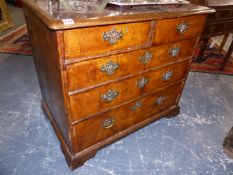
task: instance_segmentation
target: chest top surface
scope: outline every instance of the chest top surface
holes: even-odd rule
[[[61,4],[58,4],[58,1],[44,0],[24,0],[24,8],[28,8],[34,12],[50,29],[54,30],[84,27],[113,24],[120,23],[134,22],[150,20],[154,20],[168,18],[172,18],[184,16],[213,13],[215,11],[210,8],[202,6],[192,4],[172,5],[164,5],[142,6],[121,7],[113,6],[107,6],[104,10],[97,12],[94,11],[90,12],[81,12],[73,10],[64,10]],[[64,19],[69,19],[68,24],[64,23]]]

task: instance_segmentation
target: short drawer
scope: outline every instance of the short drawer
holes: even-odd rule
[[[74,58],[83,57],[94,55],[105,54],[109,54],[109,52],[114,51],[131,48],[139,48],[148,44],[149,40],[149,35],[151,28],[152,22],[142,22],[140,23],[132,23],[116,25],[105,26],[85,28],[76,29],[64,31],[65,55],[66,59]]]
[[[166,87],[180,80],[184,79],[188,71],[189,66],[190,62],[190,59],[178,63],[167,66],[157,70],[151,71],[119,81],[115,82],[109,84],[74,94],[72,96],[70,93],[70,101],[72,117],[72,121],[77,121],[81,119],[86,118],[95,114],[98,112],[104,111],[111,108],[138,97],[158,90]]]
[[[173,106],[177,106],[177,101],[181,92],[182,87],[182,83],[176,84],[171,87],[167,88],[163,90],[142,98],[109,111],[98,115],[93,118],[84,121],[79,123],[74,126],[74,137],[76,142],[75,145],[75,152],[81,151],[116,134],[141,122],[148,118]]]
[[[195,16],[185,17],[173,19],[169,19],[159,20],[156,28],[156,32],[153,41],[154,44],[163,43],[167,43],[167,42],[179,40],[192,38],[197,37],[201,34],[202,30],[202,26],[204,25],[206,16],[204,15],[200,16]]]
[[[123,76],[130,75],[146,70],[168,64],[170,64],[185,58],[191,57],[193,49],[196,43],[196,38],[191,40],[186,40],[179,42],[164,45],[132,52],[121,54],[111,56],[78,63],[67,66],[68,80],[68,88],[70,91],[86,87],[118,78]]]

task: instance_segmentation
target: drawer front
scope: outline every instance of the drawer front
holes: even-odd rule
[[[153,42],[155,44],[162,43],[166,43],[172,41],[186,39],[197,37],[201,34],[202,30],[202,26],[204,25],[206,16],[191,16],[189,17],[184,17],[180,18],[172,19],[159,20],[157,26],[156,31]]]
[[[65,53],[66,59],[79,57],[83,57],[93,55],[97,55],[106,53],[107,54],[112,51],[120,50],[134,47],[137,48],[147,45],[149,40],[149,35],[152,23],[153,22],[143,22],[139,23],[132,23],[117,25],[105,26],[85,28],[70,30],[64,31]]]
[[[180,42],[169,44],[138,51],[134,51],[129,53],[121,54],[116,55],[88,61],[86,61],[70,65],[67,70],[68,74],[68,88],[70,91],[86,87],[118,78],[123,76],[130,75],[137,73],[141,71],[149,69],[154,67],[158,67],[163,65],[172,63],[179,60],[192,56],[192,52],[196,42],[196,38],[192,40],[187,40]]]
[[[213,13],[209,14],[207,20],[218,20],[226,18],[230,18],[233,17],[233,10],[229,9],[224,9],[226,10],[217,10],[216,13]]]
[[[148,118],[153,115],[163,111],[171,107],[176,105],[179,95],[181,92],[182,83],[179,83],[172,86],[161,91],[139,99],[130,103],[124,105],[120,107],[101,114],[93,118],[83,121],[79,123],[74,126],[75,129],[74,136],[76,142],[75,145],[75,152],[81,151],[118,133]]]
[[[145,94],[150,93],[154,91],[165,87],[177,82],[178,81],[184,79],[189,67],[190,61],[189,59],[169,66],[166,66],[160,69],[152,71],[147,72],[140,75],[136,76],[120,81],[119,81],[102,86],[72,95],[69,96],[70,100],[72,116],[72,120],[75,121],[91,116],[97,113],[111,108],[121,104],[126,101],[131,100]]]
[[[210,23],[205,26],[203,33],[204,35],[207,34],[215,34],[223,32],[225,32],[233,30],[233,21],[223,21],[225,22],[215,23]]]
[[[233,31],[233,21],[229,23],[228,26],[228,30]]]

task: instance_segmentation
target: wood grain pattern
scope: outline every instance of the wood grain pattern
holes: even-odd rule
[[[116,50],[144,46],[148,44],[149,40],[149,35],[152,23],[153,22],[143,22],[139,23],[130,23],[126,24],[114,25],[98,27],[85,28],[65,31],[64,33],[65,47],[65,53],[66,59],[72,58],[81,57],[92,55],[97,55],[103,53],[110,52]],[[122,38],[118,40],[117,44],[111,44],[103,39],[103,34],[112,31],[114,28],[118,32],[122,32]]]
[[[177,100],[177,96],[180,92],[181,88],[183,82],[181,82],[161,91],[155,93],[145,97],[139,99],[123,106],[107,112],[100,114],[94,118],[79,123],[75,125],[75,129],[74,133],[76,138],[75,149],[78,152],[83,150],[114,135],[121,131],[126,129],[152,116],[157,113],[164,111],[164,110],[176,105]],[[114,125],[110,128],[103,128],[102,123],[107,119],[112,118],[110,117],[114,117],[116,121],[115,121]],[[155,100],[162,96],[166,97],[162,105],[156,105]],[[138,101],[142,103],[141,107],[134,111],[130,108]]]
[[[177,40],[189,39],[195,37],[199,36],[201,33],[203,28],[202,26],[204,25],[206,16],[204,15],[200,15],[202,16],[192,16],[180,18],[173,19],[169,19],[159,20],[157,26],[156,33],[154,39],[153,44],[165,43]],[[184,34],[180,35],[179,34],[176,29],[178,25],[182,23],[183,22],[189,24],[189,28],[187,30]]]
[[[165,117],[169,118],[174,117],[179,114],[180,110],[181,109],[177,106],[171,106],[173,107],[167,109],[148,118],[120,132],[107,139],[100,142],[82,151],[72,155],[73,156],[69,156],[70,154],[63,151],[65,153],[66,157],[66,159],[71,170],[72,170],[84,164],[84,162],[93,157],[94,157],[98,150],[99,150],[123,138],[140,129],[150,124],[151,123],[156,121],[163,117]]]
[[[146,72],[137,76],[120,81],[115,82],[107,84],[107,85],[84,91],[70,96],[70,101],[72,116],[72,121],[76,121],[82,119],[113,107],[122,103],[140,96],[144,94],[149,93],[154,91],[165,87],[171,85],[171,84],[183,79],[186,75],[188,70],[189,64],[189,59],[180,63],[172,64],[174,65],[167,66],[158,70]],[[107,93],[110,90],[114,90],[119,92],[119,95],[111,102],[103,102],[101,98],[102,95]],[[140,89],[137,85],[138,80],[143,77],[148,78],[149,82],[145,86],[144,88]],[[167,71],[172,71],[173,75],[170,80],[166,81],[163,80],[163,76]],[[88,110],[85,109],[88,105]]]
[[[82,62],[70,65],[67,66],[67,73],[68,78],[67,82],[69,91],[71,91],[104,82],[128,75],[132,75],[142,71],[148,70],[148,69],[160,67],[167,64],[171,64],[182,59],[192,56],[192,52],[196,42],[196,38],[191,40],[185,40],[180,42],[170,43],[168,44],[132,52],[105,57]],[[102,72],[100,68],[104,65],[107,65],[110,61],[120,66],[116,69],[113,74],[107,76],[106,72]],[[152,53],[152,58],[147,64],[143,64],[139,59],[146,54],[144,53]],[[173,48],[180,48],[180,52],[177,56],[173,57],[169,55],[169,51]]]
[[[214,12],[208,8],[190,4],[173,6],[153,6],[125,8],[108,7],[100,13],[79,13],[75,11],[63,11],[48,3],[48,1],[24,0],[24,9],[31,40],[36,68],[42,93],[42,107],[44,112],[49,118],[60,141],[62,150],[69,166],[73,170],[95,155],[98,150],[120,139],[158,119],[166,116],[170,117],[179,113],[178,102],[185,83],[190,65],[193,48],[202,30],[203,25],[207,13]],[[106,33],[113,29],[122,33],[123,37],[115,43],[106,41]],[[179,23],[188,21],[192,25],[183,36],[176,35],[176,28]],[[106,68],[100,70],[102,65],[106,65],[109,61],[116,62],[120,65],[112,74],[106,76]],[[117,90],[119,94],[113,99],[108,102],[102,100],[102,95],[110,90]],[[138,60],[147,52],[151,52],[153,58],[145,64]],[[168,53],[173,47],[180,47],[180,53],[173,58]],[[64,24],[63,19],[73,20],[74,24]],[[109,101],[111,96],[106,96]]]
[[[27,7],[24,7],[25,16],[26,16],[27,25],[30,37],[30,41],[33,49],[34,61],[37,72],[38,77],[43,99],[46,104],[49,108],[54,118],[53,118],[65,142],[70,149],[72,144],[70,138],[71,133],[70,132],[69,122],[69,117],[67,117],[67,108],[66,108],[63,84],[64,83],[63,79],[62,74],[61,56],[59,55],[60,43],[58,43],[58,39],[59,35],[56,31],[52,31],[47,28]]]

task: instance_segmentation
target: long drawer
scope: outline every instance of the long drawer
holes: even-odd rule
[[[216,9],[216,13],[209,14],[207,20],[208,21],[213,21],[220,20],[228,18],[233,18],[233,10],[229,8],[230,9]]]
[[[228,31],[230,31],[228,32],[233,31],[233,17],[232,20],[228,20],[228,21],[225,20],[221,22],[209,23],[207,23],[204,29],[203,33],[204,35],[217,34],[222,32],[223,33]]]
[[[166,66],[160,69],[152,71],[147,72],[124,80],[115,82],[102,86],[72,95],[69,96],[70,101],[72,117],[72,121],[77,121],[84,118],[95,114],[98,112],[104,111],[115,106],[143,95],[165,87],[177,82],[178,81],[184,79],[187,73],[189,67],[190,61],[189,59],[172,65]]]
[[[167,43],[173,41],[179,40],[188,39],[192,38],[197,37],[201,34],[202,30],[202,26],[204,25],[205,21],[205,16],[198,16],[200,17],[192,16],[188,16],[190,17],[185,17],[173,19],[169,19],[159,20],[157,25],[156,30],[155,36],[153,42],[155,44],[163,43]]]
[[[101,114],[95,117],[76,124],[74,127],[74,135],[76,143],[75,144],[75,151],[81,151],[120,132],[128,128],[137,124],[153,115],[163,111],[177,105],[177,101],[180,94],[183,82],[181,82],[163,90],[142,98],[109,111]]]
[[[150,22],[131,23],[105,26],[95,27],[83,28],[64,31],[65,55],[66,59],[96,55],[129,48],[138,48],[147,45],[149,41],[149,36],[153,22],[148,21]]]
[[[72,91],[73,90],[82,88],[86,87],[111,80],[128,75],[134,74],[144,70],[172,63],[174,62],[191,56],[194,47],[196,42],[196,38],[192,40],[187,40],[164,45],[132,52],[105,57],[100,59],[96,59],[88,61],[85,61],[67,66],[68,80],[68,90]]]

